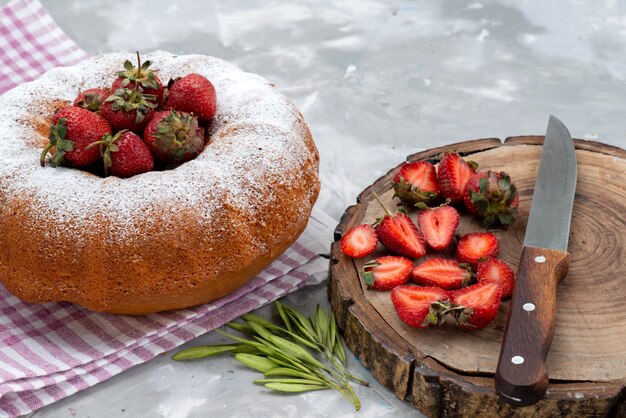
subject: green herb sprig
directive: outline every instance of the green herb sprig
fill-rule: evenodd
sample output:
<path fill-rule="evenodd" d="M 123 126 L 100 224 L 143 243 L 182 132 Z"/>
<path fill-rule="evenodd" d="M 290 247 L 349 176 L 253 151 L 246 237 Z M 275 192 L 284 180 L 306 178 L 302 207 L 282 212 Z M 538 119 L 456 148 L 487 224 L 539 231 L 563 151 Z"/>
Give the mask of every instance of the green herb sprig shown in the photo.
<path fill-rule="evenodd" d="M 233 353 L 236 360 L 248 367 L 263 373 L 265 378 L 253 381 L 275 391 L 296 393 L 326 389 L 333 389 L 338 391 L 354 405 L 356 410 L 360 410 L 361 404 L 349 381 L 369 387 L 369 383 L 354 376 L 346 369 L 346 357 L 334 314 L 327 315 L 318 304 L 314 317 L 306 317 L 295 309 L 276 301 L 276 306 L 283 323 L 282 327 L 255 314 L 242 315 L 243 322 L 228 322 L 227 327 L 248 335 L 249 339 L 244 338 L 216 329 L 220 333 L 237 342 L 233 344 L 228 344 L 194 347 L 179 352 L 172 357 L 175 360 L 190 360 L 208 357 L 224 353 Z"/>

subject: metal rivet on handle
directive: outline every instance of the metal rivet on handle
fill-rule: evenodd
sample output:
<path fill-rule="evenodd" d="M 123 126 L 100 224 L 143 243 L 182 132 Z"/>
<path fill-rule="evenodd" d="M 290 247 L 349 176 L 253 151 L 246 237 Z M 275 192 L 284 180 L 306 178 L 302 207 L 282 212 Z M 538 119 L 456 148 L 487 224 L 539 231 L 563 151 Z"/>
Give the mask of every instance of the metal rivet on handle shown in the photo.
<path fill-rule="evenodd" d="M 526 303 L 522 306 L 525 311 L 529 312 L 534 311 L 536 307 L 535 306 L 533 303 Z"/>
<path fill-rule="evenodd" d="M 521 356 L 514 356 L 511 358 L 511 362 L 514 364 L 518 365 L 523 363 L 524 362 L 524 358 Z"/>
<path fill-rule="evenodd" d="M 535 262 L 540 263 L 544 263 L 546 260 L 547 259 L 543 256 L 538 256 L 534 258 Z"/>

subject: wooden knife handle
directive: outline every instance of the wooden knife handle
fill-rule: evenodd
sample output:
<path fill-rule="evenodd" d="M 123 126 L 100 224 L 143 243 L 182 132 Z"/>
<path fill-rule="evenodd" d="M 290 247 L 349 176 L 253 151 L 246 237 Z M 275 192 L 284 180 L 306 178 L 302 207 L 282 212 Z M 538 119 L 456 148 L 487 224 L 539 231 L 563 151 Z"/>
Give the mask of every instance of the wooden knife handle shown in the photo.
<path fill-rule="evenodd" d="M 532 405 L 542 398 L 548 386 L 549 379 L 545 364 L 554 334 L 556 315 L 556 286 L 566 275 L 569 269 L 570 257 L 569 252 L 533 247 L 524 247 L 522 253 L 512 298 L 501 351 L 496 372 L 495 383 L 496 390 L 502 399 L 511 405 L 520 406 Z"/>

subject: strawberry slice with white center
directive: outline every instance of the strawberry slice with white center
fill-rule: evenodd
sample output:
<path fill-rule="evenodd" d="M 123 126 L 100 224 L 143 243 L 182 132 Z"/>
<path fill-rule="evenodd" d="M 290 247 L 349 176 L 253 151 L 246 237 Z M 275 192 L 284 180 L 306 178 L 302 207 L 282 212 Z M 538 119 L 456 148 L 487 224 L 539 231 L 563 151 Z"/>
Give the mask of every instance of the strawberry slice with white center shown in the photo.
<path fill-rule="evenodd" d="M 489 259 L 488 261 L 478 263 L 477 276 L 478 282 L 494 282 L 500 285 L 502 289 L 502 298 L 503 300 L 511 298 L 514 286 L 515 279 L 513 270 L 504 261 L 497 259 Z"/>
<path fill-rule="evenodd" d="M 352 227 L 340 240 L 340 247 L 342 252 L 347 255 L 354 258 L 360 258 L 372 254 L 376 248 L 378 242 L 378 238 L 374 227 L 368 224 L 363 224 Z"/>
<path fill-rule="evenodd" d="M 456 319 L 458 325 L 467 329 L 479 329 L 488 326 L 496 316 L 499 308 L 502 294 L 502 290 L 498 283 L 490 282 L 482 282 L 457 290 L 449 292 L 453 307 L 450 311 L 451 315 Z"/>
<path fill-rule="evenodd" d="M 450 295 L 444 290 L 437 287 L 427 287 L 407 285 L 402 285 L 393 289 L 391 293 L 392 302 L 401 320 L 409 326 L 417 328 L 422 328 L 441 324 L 445 318 L 443 314 L 450 306 L 448 300 Z"/>
<path fill-rule="evenodd" d="M 433 200 L 438 196 L 439 190 L 435 168 L 430 162 L 422 161 L 417 162 L 412 162 L 403 164 L 393 180 L 394 197 L 397 197 L 404 203 L 411 206 L 417 206 L 425 208 L 429 202 Z"/>
<path fill-rule="evenodd" d="M 366 263 L 363 267 L 361 276 L 366 285 L 371 289 L 384 291 L 392 289 L 397 286 L 405 284 L 409 281 L 409 276 L 414 266 L 413 262 L 405 257 L 395 256 L 384 256 Z"/>
<path fill-rule="evenodd" d="M 418 214 L 418 224 L 421 231 L 427 244 L 435 250 L 443 250 L 450 244 L 453 238 L 460 219 L 459 214 L 456 209 L 450 206 L 441 206 L 436 208 L 423 210 Z"/>
<path fill-rule="evenodd" d="M 497 257 L 498 251 L 498 239 L 494 234 L 488 233 L 471 233 L 464 236 L 458 241 L 456 255 L 458 261 L 469 264 L 474 268 L 476 268 L 479 261 L 485 261 L 488 259 Z"/>
<path fill-rule="evenodd" d="M 440 258 L 432 258 L 422 263 L 414 268 L 411 273 L 412 280 L 417 284 L 425 286 L 436 286 L 446 290 L 458 289 L 468 284 L 472 277 L 471 271 L 467 265 L 459 264 L 457 261 Z"/>

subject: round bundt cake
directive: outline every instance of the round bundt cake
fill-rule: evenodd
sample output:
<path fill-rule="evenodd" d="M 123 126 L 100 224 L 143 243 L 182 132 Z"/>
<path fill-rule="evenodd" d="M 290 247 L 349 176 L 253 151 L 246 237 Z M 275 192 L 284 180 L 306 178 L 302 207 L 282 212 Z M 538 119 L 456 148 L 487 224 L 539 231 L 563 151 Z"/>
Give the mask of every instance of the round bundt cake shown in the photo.
<path fill-rule="evenodd" d="M 170 170 L 147 172 L 130 178 L 102 177 L 87 171 L 64 167 L 40 167 L 39 159 L 41 151 L 48 141 L 50 121 L 55 110 L 70 103 L 79 91 L 89 87 L 110 85 L 120 64 L 133 54 L 112 53 L 97 56 L 73 67 L 52 69 L 38 80 L 17 87 L 0 97 L 0 280 L 10 292 L 28 302 L 70 301 L 96 311 L 138 314 L 188 307 L 220 298 L 247 282 L 290 246 L 304 229 L 319 190 L 318 169 L 319 157 L 307 125 L 294 105 L 262 77 L 245 72 L 220 59 L 199 55 L 179 55 L 159 51 L 146 54 L 163 80 L 197 72 L 211 80 L 217 95 L 217 113 L 208 128 L 209 142 L 196 158 Z"/>

